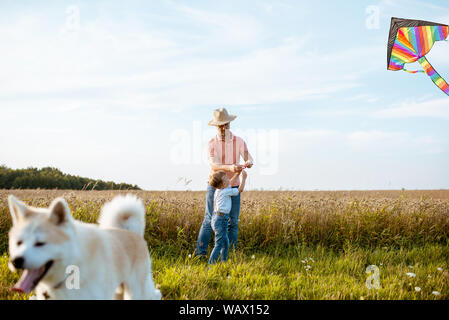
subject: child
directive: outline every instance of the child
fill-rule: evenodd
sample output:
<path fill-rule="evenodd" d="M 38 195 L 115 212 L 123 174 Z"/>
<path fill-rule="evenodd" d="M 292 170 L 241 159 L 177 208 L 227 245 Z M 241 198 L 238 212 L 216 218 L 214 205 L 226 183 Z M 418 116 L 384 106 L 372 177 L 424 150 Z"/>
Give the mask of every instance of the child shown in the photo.
<path fill-rule="evenodd" d="M 213 249 L 208 264 L 215 264 L 220 254 L 221 254 L 221 261 L 226 261 L 228 256 L 229 243 L 228 234 L 229 215 L 232 204 L 231 196 L 237 196 L 238 194 L 243 192 L 247 176 L 246 172 L 242 169 L 242 180 L 238 188 L 230 187 L 241 172 L 237 172 L 230 180 L 227 176 L 226 172 L 220 171 L 213 173 L 210 177 L 209 184 L 216 189 L 214 197 L 214 210 L 211 221 L 212 228 L 215 233 L 215 245 Z"/>

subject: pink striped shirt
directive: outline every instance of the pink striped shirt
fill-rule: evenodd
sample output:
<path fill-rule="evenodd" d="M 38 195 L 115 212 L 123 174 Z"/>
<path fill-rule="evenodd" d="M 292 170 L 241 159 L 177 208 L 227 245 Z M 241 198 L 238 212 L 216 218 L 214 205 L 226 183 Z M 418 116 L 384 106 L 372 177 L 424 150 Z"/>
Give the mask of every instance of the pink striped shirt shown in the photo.
<path fill-rule="evenodd" d="M 240 164 L 240 157 L 243 157 L 245 151 L 248 151 L 247 146 L 243 139 L 239 137 L 234 135 L 229 131 L 228 131 L 225 138 L 225 141 L 221 140 L 221 136 L 222 135 L 218 134 L 208 142 L 208 152 L 209 162 L 212 166 L 213 163 L 217 164 L 236 165 Z M 232 178 L 235 173 L 226 171 L 228 178 Z M 237 186 L 241 183 L 239 177 L 232 186 Z M 211 169 L 211 174 L 213 171 Z"/>

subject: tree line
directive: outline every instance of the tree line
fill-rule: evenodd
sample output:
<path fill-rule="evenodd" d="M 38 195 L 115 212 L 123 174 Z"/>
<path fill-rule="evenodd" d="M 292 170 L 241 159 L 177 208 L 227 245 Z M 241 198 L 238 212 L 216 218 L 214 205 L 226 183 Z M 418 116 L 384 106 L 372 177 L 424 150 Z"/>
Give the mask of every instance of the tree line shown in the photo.
<path fill-rule="evenodd" d="M 24 169 L 12 169 L 2 165 L 0 168 L 0 189 L 61 189 L 84 190 L 141 190 L 138 186 L 124 183 L 117 183 L 110 181 L 105 181 L 92 179 L 63 173 L 59 169 L 51 167 L 45 167 L 40 169 L 31 167 Z"/>

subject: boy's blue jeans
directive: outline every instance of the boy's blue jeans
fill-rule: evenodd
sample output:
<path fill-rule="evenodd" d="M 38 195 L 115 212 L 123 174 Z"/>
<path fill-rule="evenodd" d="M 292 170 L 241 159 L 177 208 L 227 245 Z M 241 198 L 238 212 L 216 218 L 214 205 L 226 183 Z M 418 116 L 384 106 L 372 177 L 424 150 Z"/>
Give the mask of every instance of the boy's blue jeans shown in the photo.
<path fill-rule="evenodd" d="M 199 255 L 206 256 L 208 247 L 210 240 L 212 232 L 211 219 L 212 219 L 214 200 L 214 194 L 216 189 L 208 184 L 206 194 L 206 203 L 205 214 L 201 228 L 199 233 L 198 238 L 196 249 L 196 254 Z M 240 195 L 231 197 L 232 201 L 232 207 L 229 215 L 228 232 L 229 246 L 231 249 L 235 247 L 237 243 L 238 231 L 239 216 L 240 210 Z"/>
<path fill-rule="evenodd" d="M 212 216 L 211 223 L 212 228 L 215 233 L 215 244 L 210 256 L 208 264 L 213 264 L 217 262 L 220 255 L 221 257 L 221 261 L 226 261 L 228 257 L 229 246 L 228 229 L 229 218 L 229 214 L 218 215 L 215 211 Z"/>

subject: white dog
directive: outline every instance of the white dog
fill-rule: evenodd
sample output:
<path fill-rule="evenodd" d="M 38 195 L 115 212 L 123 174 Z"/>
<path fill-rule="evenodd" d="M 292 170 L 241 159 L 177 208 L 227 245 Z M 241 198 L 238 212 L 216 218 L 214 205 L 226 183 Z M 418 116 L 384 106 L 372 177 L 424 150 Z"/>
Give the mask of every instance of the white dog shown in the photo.
<path fill-rule="evenodd" d="M 161 299 L 161 292 L 156 289 L 153 281 L 150 256 L 146 242 L 143 237 L 145 225 L 145 211 L 141 200 L 132 195 L 118 196 L 103 206 L 99 220 L 99 225 L 85 223 L 73 219 L 67 203 L 63 198 L 56 198 L 48 208 L 37 208 L 29 207 L 11 195 L 8 200 L 13 225 L 9 233 L 9 243 L 10 267 L 12 271 L 23 269 L 21 277 L 12 290 L 28 293 L 35 289 L 37 299 L 111 299 L 115 298 L 136 299 Z M 74 282 L 67 286 L 69 280 Z"/>

